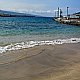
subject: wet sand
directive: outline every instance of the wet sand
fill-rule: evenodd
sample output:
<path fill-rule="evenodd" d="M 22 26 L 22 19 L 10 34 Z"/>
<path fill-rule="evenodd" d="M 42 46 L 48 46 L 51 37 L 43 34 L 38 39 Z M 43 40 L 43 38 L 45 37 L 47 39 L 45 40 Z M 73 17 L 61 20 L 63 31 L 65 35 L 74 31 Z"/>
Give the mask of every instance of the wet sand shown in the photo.
<path fill-rule="evenodd" d="M 32 48 L 20 50 L 13 51 L 9 51 L 3 54 L 0 54 L 0 80 L 80 80 L 80 43 L 76 44 L 70 44 L 54 45 L 56 46 L 52 45 L 36 46 Z"/>

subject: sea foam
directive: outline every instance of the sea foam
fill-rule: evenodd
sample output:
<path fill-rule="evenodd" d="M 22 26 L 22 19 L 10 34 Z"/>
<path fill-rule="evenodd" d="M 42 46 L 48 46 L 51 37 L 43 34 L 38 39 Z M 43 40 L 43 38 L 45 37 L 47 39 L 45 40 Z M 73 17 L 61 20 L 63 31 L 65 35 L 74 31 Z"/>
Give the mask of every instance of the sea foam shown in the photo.
<path fill-rule="evenodd" d="M 49 41 L 50 40 L 44 41 L 29 41 L 18 43 L 12 44 L 5 46 L 4 47 L 0 46 L 0 53 L 5 53 L 7 51 L 17 50 L 21 49 L 30 48 L 35 46 L 44 45 L 53 45 L 58 44 L 71 43 L 79 43 L 80 42 L 80 38 L 72 38 L 70 39 L 61 39 Z"/>

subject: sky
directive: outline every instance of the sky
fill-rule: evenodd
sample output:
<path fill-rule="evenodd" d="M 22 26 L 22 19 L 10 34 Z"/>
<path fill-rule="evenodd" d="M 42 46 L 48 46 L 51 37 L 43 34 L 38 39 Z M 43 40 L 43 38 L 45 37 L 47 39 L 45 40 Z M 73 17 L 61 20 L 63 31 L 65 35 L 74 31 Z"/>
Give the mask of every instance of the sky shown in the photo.
<path fill-rule="evenodd" d="M 80 0 L 0 0 L 0 9 L 2 10 L 6 10 L 20 12 L 26 12 L 27 13 L 40 15 L 45 16 L 54 16 L 54 14 L 57 9 L 57 7 L 60 7 L 62 9 L 63 13 L 63 15 L 66 15 L 66 7 L 69 7 L 69 14 L 76 13 L 74 12 L 79 12 L 80 10 Z"/>

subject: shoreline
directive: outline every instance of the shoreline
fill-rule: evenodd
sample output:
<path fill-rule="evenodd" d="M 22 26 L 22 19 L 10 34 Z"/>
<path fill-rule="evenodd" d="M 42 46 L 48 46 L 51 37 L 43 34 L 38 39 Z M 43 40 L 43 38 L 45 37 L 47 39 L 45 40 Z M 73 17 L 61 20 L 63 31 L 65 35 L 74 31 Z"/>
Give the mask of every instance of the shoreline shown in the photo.
<path fill-rule="evenodd" d="M 0 57 L 0 79 L 3 80 L 66 80 L 66 79 L 70 80 L 74 80 L 76 78 L 78 80 L 80 79 L 79 75 L 80 71 L 80 43 L 76 43 L 74 44 L 70 44 L 54 45 L 46 45 L 36 46 L 31 48 L 19 50 L 11 51 L 6 52 L 5 54 L 1 54 Z"/>
<path fill-rule="evenodd" d="M 17 43 L 12 44 L 14 43 L 12 43 L 8 45 L 2 46 L 0 46 L 0 53 L 4 53 L 8 51 L 12 51 L 16 50 L 27 49 L 35 46 L 46 45 L 53 45 L 60 44 L 71 43 L 69 44 L 75 43 L 79 43 L 80 42 L 80 38 L 72 38 L 68 39 L 60 39 L 54 40 L 48 41 L 50 40 L 44 41 L 29 41 Z"/>

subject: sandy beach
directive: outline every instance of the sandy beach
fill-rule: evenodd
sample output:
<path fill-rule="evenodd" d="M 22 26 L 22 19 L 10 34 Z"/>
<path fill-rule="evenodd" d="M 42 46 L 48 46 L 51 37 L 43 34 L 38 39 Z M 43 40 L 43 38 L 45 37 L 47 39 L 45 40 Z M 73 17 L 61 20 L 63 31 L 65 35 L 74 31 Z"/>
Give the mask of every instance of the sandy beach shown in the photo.
<path fill-rule="evenodd" d="M 5 53 L 0 54 L 0 80 L 80 80 L 80 43 L 76 44 L 70 44 L 54 45 L 48 45 L 40 46 L 36 46 L 32 48 L 20 50 L 13 51 L 9 51 Z"/>

